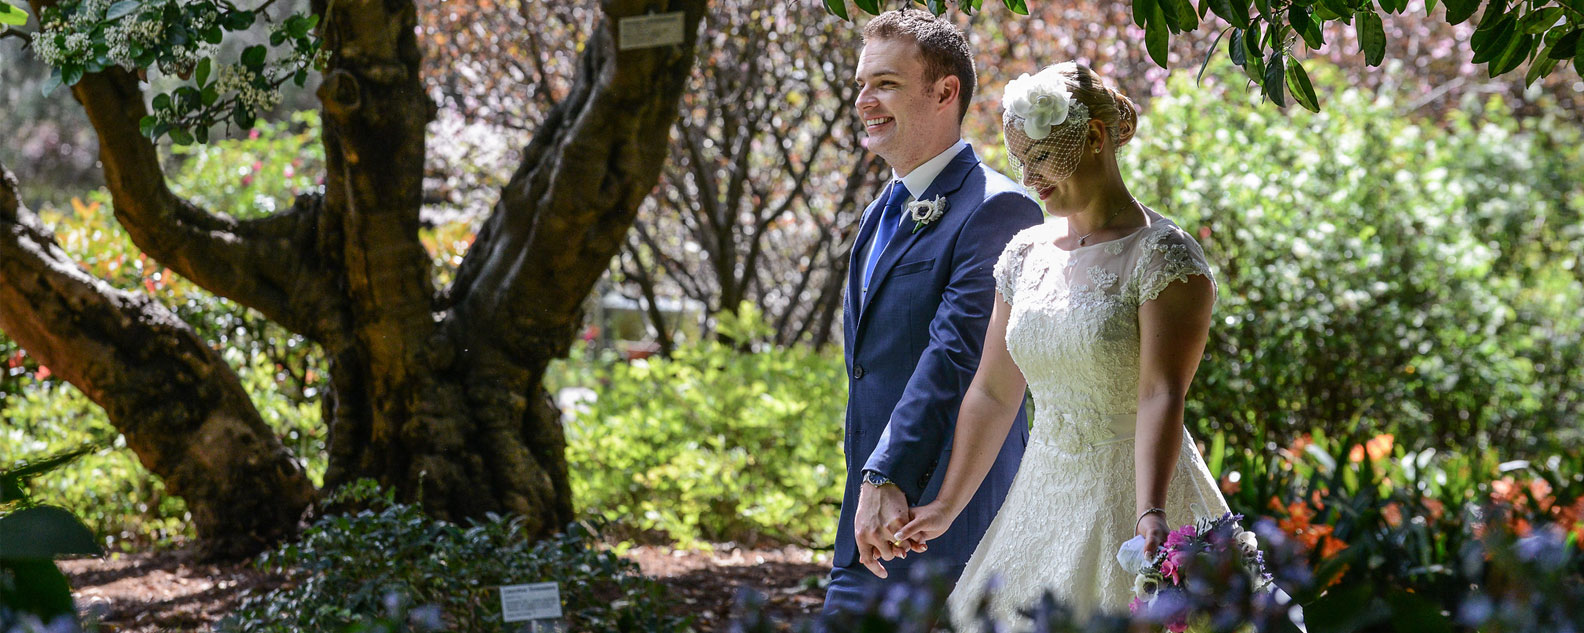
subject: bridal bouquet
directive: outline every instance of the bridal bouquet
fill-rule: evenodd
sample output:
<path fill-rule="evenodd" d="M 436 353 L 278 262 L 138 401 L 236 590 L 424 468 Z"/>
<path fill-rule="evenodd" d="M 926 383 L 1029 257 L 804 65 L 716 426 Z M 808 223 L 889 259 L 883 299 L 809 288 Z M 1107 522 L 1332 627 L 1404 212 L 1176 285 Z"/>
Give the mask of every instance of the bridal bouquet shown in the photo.
<path fill-rule="evenodd" d="M 1117 554 L 1118 561 L 1128 571 L 1136 574 L 1134 584 L 1135 597 L 1129 605 L 1134 614 L 1154 606 L 1164 597 L 1173 597 L 1172 604 L 1183 605 L 1194 603 L 1187 594 L 1185 567 L 1201 562 L 1217 567 L 1230 563 L 1234 573 L 1246 574 L 1249 581 L 1256 590 L 1262 590 L 1271 585 L 1271 576 L 1266 570 L 1255 534 L 1240 527 L 1241 515 L 1229 513 L 1217 518 L 1205 518 L 1172 531 L 1153 557 L 1145 556 L 1143 536 L 1137 536 L 1122 545 Z M 1166 619 L 1167 628 L 1173 633 L 1181 633 L 1186 629 L 1189 614 L 1183 609 L 1170 609 L 1176 613 Z"/>

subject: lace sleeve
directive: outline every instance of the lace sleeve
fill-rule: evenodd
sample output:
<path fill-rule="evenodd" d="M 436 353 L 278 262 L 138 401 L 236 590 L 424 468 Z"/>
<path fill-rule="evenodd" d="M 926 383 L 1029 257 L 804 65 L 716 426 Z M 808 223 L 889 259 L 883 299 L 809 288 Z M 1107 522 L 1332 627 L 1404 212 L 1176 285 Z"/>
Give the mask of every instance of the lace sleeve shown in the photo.
<path fill-rule="evenodd" d="M 1213 290 L 1215 286 L 1214 276 L 1199 244 L 1180 228 L 1174 225 L 1170 225 L 1145 237 L 1134 277 L 1138 290 L 1138 303 L 1142 304 L 1157 298 L 1162 291 L 1172 283 L 1185 280 L 1194 275 L 1202 275 L 1211 281 Z"/>
<path fill-rule="evenodd" d="M 1009 305 L 1013 302 L 1014 290 L 1017 278 L 1023 266 L 1024 261 L 1033 243 L 1032 232 L 1040 226 L 1036 225 L 1017 233 L 1003 250 L 995 265 L 993 273 L 997 289 Z"/>

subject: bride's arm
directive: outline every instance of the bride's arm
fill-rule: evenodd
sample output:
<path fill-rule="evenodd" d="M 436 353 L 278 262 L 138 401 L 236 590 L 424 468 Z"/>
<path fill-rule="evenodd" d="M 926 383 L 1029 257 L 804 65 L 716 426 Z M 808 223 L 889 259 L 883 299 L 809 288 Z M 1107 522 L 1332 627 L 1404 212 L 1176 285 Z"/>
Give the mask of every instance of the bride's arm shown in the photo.
<path fill-rule="evenodd" d="M 928 541 L 942 534 L 969 502 L 994 463 L 1024 400 L 1026 380 L 1007 350 L 1006 335 L 1010 306 L 998 290 L 980 362 L 962 401 L 954 432 L 953 448 L 939 493 L 934 501 L 914 510 L 912 520 L 899 531 L 900 540 Z"/>
<path fill-rule="evenodd" d="M 1134 459 L 1136 472 L 1135 499 L 1136 532 L 1146 538 L 1146 551 L 1152 554 L 1170 531 L 1164 512 L 1143 513 L 1153 508 L 1164 508 L 1169 485 L 1183 441 L 1183 411 L 1187 391 L 1198 366 L 1207 340 L 1214 297 L 1212 282 L 1204 276 L 1193 275 L 1178 283 L 1169 283 L 1155 299 L 1141 303 L 1138 313 L 1140 332 L 1140 373 Z M 1180 523 L 1192 517 L 1169 517 Z"/>

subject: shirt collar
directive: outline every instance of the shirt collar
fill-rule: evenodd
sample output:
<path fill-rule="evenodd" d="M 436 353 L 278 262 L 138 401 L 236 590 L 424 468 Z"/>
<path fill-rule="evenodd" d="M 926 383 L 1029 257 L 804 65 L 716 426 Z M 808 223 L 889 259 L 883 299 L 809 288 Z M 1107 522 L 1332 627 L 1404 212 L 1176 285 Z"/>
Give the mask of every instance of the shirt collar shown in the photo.
<path fill-rule="evenodd" d="M 968 144 L 963 140 L 959 138 L 954 144 L 941 153 L 917 167 L 908 174 L 899 178 L 913 199 L 917 199 L 920 194 L 926 191 L 936 178 L 945 168 Z M 892 177 L 897 180 L 895 169 Z"/>

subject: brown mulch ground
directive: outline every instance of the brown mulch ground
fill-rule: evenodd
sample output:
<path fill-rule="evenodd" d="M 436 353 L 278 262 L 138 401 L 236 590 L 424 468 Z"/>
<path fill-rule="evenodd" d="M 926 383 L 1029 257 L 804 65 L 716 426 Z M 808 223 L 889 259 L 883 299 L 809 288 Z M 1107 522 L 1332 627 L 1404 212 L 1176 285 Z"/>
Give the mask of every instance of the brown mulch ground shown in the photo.
<path fill-rule="evenodd" d="M 272 591 L 283 584 L 279 578 L 257 571 L 245 563 L 217 565 L 198 562 L 190 549 L 114 555 L 103 559 L 61 561 L 61 567 L 71 580 L 79 606 L 102 614 L 103 631 L 133 633 L 164 631 L 205 631 L 249 595 Z M 812 551 L 793 547 L 778 549 L 748 549 L 719 546 L 715 552 L 683 551 L 663 547 L 643 546 L 633 548 L 625 555 L 639 564 L 644 573 L 668 585 L 674 613 L 694 616 L 695 631 L 725 631 L 737 594 L 745 587 L 767 596 L 769 614 L 788 625 L 818 613 L 825 592 L 818 586 L 828 570 L 828 563 L 819 562 Z"/>

